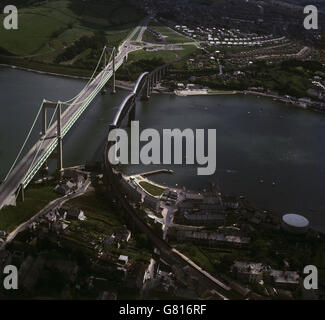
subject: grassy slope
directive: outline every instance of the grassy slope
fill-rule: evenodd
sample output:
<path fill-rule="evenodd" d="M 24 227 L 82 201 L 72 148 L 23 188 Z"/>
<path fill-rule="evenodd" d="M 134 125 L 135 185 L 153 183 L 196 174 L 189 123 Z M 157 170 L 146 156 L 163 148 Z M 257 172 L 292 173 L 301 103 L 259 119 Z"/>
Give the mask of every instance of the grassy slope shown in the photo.
<path fill-rule="evenodd" d="M 49 185 L 43 186 L 32 186 L 25 190 L 25 200 L 23 203 L 18 201 L 17 206 L 10 206 L 3 208 L 0 212 L 0 230 L 4 230 L 8 232 L 12 231 L 13 229 L 33 216 L 38 212 L 46 205 L 51 201 L 59 197 L 53 191 L 53 186 Z"/>
<path fill-rule="evenodd" d="M 53 32 L 66 27 L 69 23 L 73 23 L 76 21 L 77 17 L 72 11 L 68 9 L 69 1 L 63 0 L 35 7 L 20 9 L 19 14 L 19 26 L 18 30 L 13 31 L 2 28 L 0 30 L 0 40 L 1 38 L 0 46 L 17 55 L 27 55 L 39 53 L 45 50 L 49 50 L 47 45 L 50 41 L 50 37 Z M 3 16 L 0 16 L 0 20 L 4 17 Z"/>
<path fill-rule="evenodd" d="M 118 0 L 100 3 L 88 2 L 82 2 L 78 0 L 58 0 L 31 7 L 19 9 L 19 29 L 10 31 L 0 28 L 0 47 L 7 51 L 18 56 L 25 57 L 39 63 L 52 63 L 58 54 L 62 52 L 65 48 L 81 37 L 93 35 L 96 30 L 105 30 L 109 46 L 116 46 L 124 40 L 131 30 L 144 16 L 134 9 L 127 6 L 122 2 Z M 11 59 L 6 63 L 10 63 L 19 65 L 29 63 L 26 59 Z M 2 21 L 4 15 L 0 13 L 0 21 Z"/>
<path fill-rule="evenodd" d="M 165 189 L 164 189 L 152 184 L 145 181 L 141 181 L 140 183 L 139 181 L 139 185 L 150 194 L 154 196 L 159 196 L 163 193 Z"/>
<path fill-rule="evenodd" d="M 193 45 L 185 45 L 187 46 L 183 46 L 183 50 L 172 50 L 174 51 L 169 50 L 149 51 L 140 50 L 138 51 L 133 52 L 129 54 L 129 60 L 130 62 L 134 62 L 143 59 L 162 58 L 166 64 L 167 63 L 174 61 L 178 58 L 182 58 L 196 51 L 198 49 Z"/>
<path fill-rule="evenodd" d="M 152 21 L 149 25 L 149 29 L 150 28 L 162 34 L 165 38 L 168 43 L 176 43 L 193 42 L 193 40 L 175 32 L 169 28 L 160 24 L 156 22 Z"/>
<path fill-rule="evenodd" d="M 122 214 L 118 209 L 114 209 L 109 206 L 108 200 L 98 194 L 93 192 L 74 199 L 66 203 L 66 206 L 76 207 L 82 209 L 87 218 L 85 221 L 72 220 L 69 230 L 70 230 L 69 237 L 72 240 L 84 246 L 88 246 L 90 241 L 99 241 L 103 238 L 108 239 L 114 232 L 125 224 L 125 219 Z M 150 258 L 150 255 L 148 251 L 142 248 L 140 249 L 135 241 L 133 235 L 130 240 L 127 245 L 128 246 L 118 249 L 112 246 L 110 251 L 117 255 L 124 254 L 137 261 L 142 261 L 149 262 Z M 88 238 L 84 238 L 86 234 Z"/>

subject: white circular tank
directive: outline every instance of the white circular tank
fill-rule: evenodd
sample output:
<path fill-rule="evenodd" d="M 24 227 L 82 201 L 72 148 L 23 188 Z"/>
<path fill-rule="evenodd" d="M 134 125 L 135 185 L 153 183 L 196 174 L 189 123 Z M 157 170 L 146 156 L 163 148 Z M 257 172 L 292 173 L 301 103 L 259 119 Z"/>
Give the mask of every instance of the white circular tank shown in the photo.
<path fill-rule="evenodd" d="M 282 225 L 283 229 L 288 231 L 292 233 L 305 233 L 308 229 L 309 225 L 309 221 L 304 216 L 292 213 L 289 213 L 282 216 Z"/>

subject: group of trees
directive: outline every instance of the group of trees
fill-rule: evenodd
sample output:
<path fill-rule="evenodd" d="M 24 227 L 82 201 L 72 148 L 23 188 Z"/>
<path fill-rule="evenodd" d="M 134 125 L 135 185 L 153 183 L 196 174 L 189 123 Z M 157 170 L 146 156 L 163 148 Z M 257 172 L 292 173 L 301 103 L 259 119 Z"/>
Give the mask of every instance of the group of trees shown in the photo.
<path fill-rule="evenodd" d="M 105 33 L 101 31 L 97 31 L 93 36 L 84 36 L 79 39 L 72 44 L 72 45 L 68 47 L 60 54 L 56 57 L 55 62 L 56 63 L 60 63 L 62 62 L 71 60 L 83 52 L 88 49 L 91 49 L 93 53 L 97 53 L 103 48 L 106 43 L 106 40 Z"/>
<path fill-rule="evenodd" d="M 129 81 L 135 81 L 140 74 L 145 71 L 149 72 L 165 64 L 164 60 L 161 58 L 153 58 L 151 59 L 142 59 L 138 60 L 126 65 L 124 65 L 119 69 L 119 73 L 118 75 L 119 79 Z"/>
<path fill-rule="evenodd" d="M 312 86 L 309 79 L 316 75 L 325 76 L 325 68 L 320 62 L 316 61 L 287 60 L 276 64 L 268 64 L 263 61 L 257 62 L 252 66 L 243 69 L 246 75 L 238 77 L 233 76 L 233 70 L 225 67 L 225 76 L 222 80 L 219 76 L 211 76 L 208 74 L 199 77 L 193 82 L 215 89 L 223 89 L 244 90 L 250 87 L 262 87 L 269 90 L 278 92 L 283 95 L 287 94 L 298 98 L 308 96 L 306 90 Z M 177 75 L 178 80 L 179 79 L 186 76 L 182 70 Z"/>

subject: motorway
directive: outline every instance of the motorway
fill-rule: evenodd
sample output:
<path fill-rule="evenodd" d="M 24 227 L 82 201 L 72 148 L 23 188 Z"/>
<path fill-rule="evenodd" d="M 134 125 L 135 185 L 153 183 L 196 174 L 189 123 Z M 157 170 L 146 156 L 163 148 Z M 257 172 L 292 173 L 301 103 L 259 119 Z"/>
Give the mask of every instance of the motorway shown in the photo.
<path fill-rule="evenodd" d="M 15 198 L 15 193 L 22 183 L 25 188 L 56 147 L 58 143 L 56 136 L 55 138 L 56 132 L 57 124 L 56 120 L 47 131 L 46 135 L 47 139 L 40 139 L 17 164 L 5 181 L 0 186 L 0 209 L 4 206 L 10 204 Z M 77 98 L 72 102 L 62 114 L 61 119 L 62 139 L 68 131 L 87 107 L 101 90 L 113 74 L 113 66 L 111 61 L 79 94 Z M 115 70 L 117 70 L 122 64 L 128 53 L 134 50 L 134 46 L 130 45 L 130 41 L 139 30 L 141 26 L 137 26 L 119 48 L 116 56 L 115 65 Z M 141 25 L 144 25 L 147 19 L 145 19 Z"/>

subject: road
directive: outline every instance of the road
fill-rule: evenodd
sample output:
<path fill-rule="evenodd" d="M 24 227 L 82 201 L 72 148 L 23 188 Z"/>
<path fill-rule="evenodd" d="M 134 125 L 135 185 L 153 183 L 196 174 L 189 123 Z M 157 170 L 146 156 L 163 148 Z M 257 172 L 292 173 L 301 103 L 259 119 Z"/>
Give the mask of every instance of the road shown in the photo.
<path fill-rule="evenodd" d="M 38 141 L 19 162 L 4 182 L 0 186 L 0 209 L 4 206 L 10 204 L 15 198 L 15 193 L 21 184 L 22 182 L 25 188 L 39 169 L 57 146 L 57 138 L 55 138 L 57 125 L 55 121 L 47 131 L 47 137 L 54 137 L 44 140 Z M 62 116 L 62 139 L 68 131 L 91 102 L 100 91 L 112 75 L 113 67 L 112 62 L 107 65 L 107 67 L 103 70 L 81 91 L 79 95 L 63 113 Z M 118 69 L 129 52 L 134 51 L 134 47 L 130 45 L 130 41 L 141 27 L 137 26 L 119 48 L 116 58 L 115 69 Z"/>
<path fill-rule="evenodd" d="M 145 19 L 143 22 L 143 26 L 142 24 L 141 29 L 138 35 L 136 40 L 137 42 L 141 42 L 142 40 L 143 35 L 147 28 L 147 26 L 151 18 L 150 16 L 146 18 Z"/>

